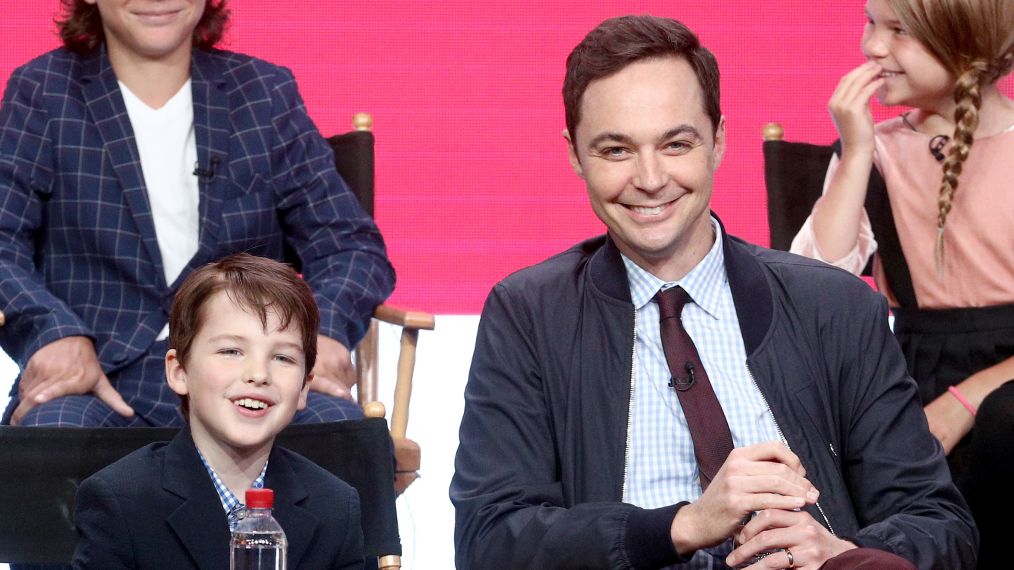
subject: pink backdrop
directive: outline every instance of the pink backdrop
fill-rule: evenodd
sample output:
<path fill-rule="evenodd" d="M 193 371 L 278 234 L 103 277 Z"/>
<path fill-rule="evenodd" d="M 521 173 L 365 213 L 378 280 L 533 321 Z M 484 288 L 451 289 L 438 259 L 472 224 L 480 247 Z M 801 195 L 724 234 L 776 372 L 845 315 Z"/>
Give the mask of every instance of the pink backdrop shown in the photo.
<path fill-rule="evenodd" d="M 233 0 L 233 20 L 224 47 L 261 57 L 293 69 L 312 117 L 325 135 L 349 129 L 354 112 L 371 112 L 377 139 L 377 218 L 400 278 L 392 302 L 441 314 L 478 314 L 490 286 L 508 273 L 542 259 L 604 229 L 589 209 L 583 186 L 570 170 L 561 133 L 564 123 L 560 91 L 566 55 L 585 33 L 604 18 L 625 13 L 647 13 L 678 18 L 693 28 L 717 55 L 722 70 L 723 111 L 727 119 L 729 147 L 719 174 L 713 205 L 733 233 L 762 245 L 768 242 L 760 133 L 765 122 L 781 121 L 789 139 L 828 143 L 836 136 L 824 106 L 840 75 L 862 62 L 859 46 L 865 0 L 777 0 L 759 3 L 754 0 L 623 2 L 558 0 L 551 2 L 508 2 L 447 0 L 437 3 L 320 0 L 306 1 Z M 57 45 L 53 23 L 58 0 L 4 0 L 5 14 L 0 23 L 0 80 L 5 81 L 12 68 Z M 877 108 L 878 120 L 899 111 Z"/>

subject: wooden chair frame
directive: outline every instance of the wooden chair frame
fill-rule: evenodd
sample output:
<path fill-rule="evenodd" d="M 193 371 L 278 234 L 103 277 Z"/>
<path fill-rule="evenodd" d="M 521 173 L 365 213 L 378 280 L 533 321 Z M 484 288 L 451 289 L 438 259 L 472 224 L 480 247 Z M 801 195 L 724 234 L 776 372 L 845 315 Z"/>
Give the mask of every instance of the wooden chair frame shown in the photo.
<path fill-rule="evenodd" d="M 379 375 L 378 362 L 379 340 L 379 322 L 401 327 L 400 351 L 397 368 L 393 408 L 391 415 L 390 430 L 395 450 L 396 466 L 395 489 L 399 496 L 418 476 L 418 471 L 421 465 L 421 452 L 417 443 L 407 438 L 407 427 L 419 330 L 432 330 L 436 327 L 434 315 L 424 312 L 401 309 L 385 303 L 378 306 L 365 336 L 355 350 L 356 359 L 358 400 L 367 417 L 385 417 L 387 408 L 379 401 Z M 368 177 L 371 182 L 360 182 L 360 172 L 342 171 L 352 167 L 336 159 L 338 170 L 347 180 L 371 186 L 366 193 L 363 206 L 369 213 L 373 213 L 372 171 Z M 354 131 L 371 132 L 373 121 L 368 113 L 357 113 L 353 118 Z"/>

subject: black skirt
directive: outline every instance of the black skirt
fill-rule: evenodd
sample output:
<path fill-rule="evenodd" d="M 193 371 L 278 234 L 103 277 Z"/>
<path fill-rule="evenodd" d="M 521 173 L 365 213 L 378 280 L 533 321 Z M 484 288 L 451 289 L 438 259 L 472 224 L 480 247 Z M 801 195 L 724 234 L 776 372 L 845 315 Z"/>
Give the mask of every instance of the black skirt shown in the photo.
<path fill-rule="evenodd" d="M 968 376 L 1014 356 L 1014 304 L 993 307 L 934 310 L 893 309 L 895 317 L 894 331 L 901 345 L 908 367 L 909 373 L 917 382 L 922 403 L 926 405 L 947 391 L 948 387 L 964 381 Z"/>
<path fill-rule="evenodd" d="M 904 353 L 909 373 L 916 381 L 922 403 L 926 405 L 947 391 L 948 387 L 960 383 L 973 374 L 1014 356 L 1014 304 L 990 307 L 931 310 L 893 309 L 895 317 L 894 330 Z M 960 483 L 970 461 L 969 452 L 969 435 L 955 446 L 948 459 L 955 480 Z"/>

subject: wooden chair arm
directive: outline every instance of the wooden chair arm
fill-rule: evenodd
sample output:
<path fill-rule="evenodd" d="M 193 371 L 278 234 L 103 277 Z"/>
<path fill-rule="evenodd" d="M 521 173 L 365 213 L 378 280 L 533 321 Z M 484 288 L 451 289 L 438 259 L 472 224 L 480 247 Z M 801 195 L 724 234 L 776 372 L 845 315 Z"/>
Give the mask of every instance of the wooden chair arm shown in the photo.
<path fill-rule="evenodd" d="M 420 330 L 434 330 L 435 324 L 435 318 L 431 314 L 419 311 L 410 311 L 398 308 L 385 304 L 381 304 L 375 309 L 374 318 L 387 323 L 396 325 L 406 328 Z"/>
<path fill-rule="evenodd" d="M 435 317 L 429 313 L 401 309 L 387 304 L 381 304 L 375 310 L 374 316 L 376 320 L 402 327 L 401 344 L 398 363 L 395 390 L 395 399 L 390 423 L 392 439 L 397 440 L 406 438 L 409 405 L 412 387 L 412 380 L 415 363 L 415 356 L 419 330 L 433 330 L 435 326 Z M 372 384 L 367 391 L 375 391 L 376 364 L 364 362 L 362 372 L 372 374 Z M 377 342 L 376 332 L 372 330 L 364 342 L 368 344 Z M 376 399 L 375 393 L 367 393 L 364 406 Z"/>
<path fill-rule="evenodd" d="M 393 442 L 397 467 L 395 486 L 398 495 L 417 478 L 420 465 L 420 450 L 418 444 L 407 438 L 407 427 L 418 336 L 420 330 L 433 330 L 435 326 L 435 316 L 425 312 L 406 310 L 384 304 L 376 308 L 370 329 L 357 349 L 357 372 L 359 376 L 359 393 L 360 402 L 367 417 L 386 417 L 386 407 L 377 400 L 377 388 L 378 372 L 375 358 L 379 342 L 378 321 L 402 327 L 393 408 L 390 420 L 390 434 Z"/>

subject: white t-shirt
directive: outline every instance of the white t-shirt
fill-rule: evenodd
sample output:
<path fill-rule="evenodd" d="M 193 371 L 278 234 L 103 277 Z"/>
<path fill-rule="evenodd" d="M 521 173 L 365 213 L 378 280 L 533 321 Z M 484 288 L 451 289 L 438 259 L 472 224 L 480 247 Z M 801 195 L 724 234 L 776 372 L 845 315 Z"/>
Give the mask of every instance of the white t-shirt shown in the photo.
<path fill-rule="evenodd" d="M 166 282 L 171 285 L 197 251 L 199 239 L 199 193 L 198 178 L 194 173 L 197 157 L 191 84 L 189 79 L 172 98 L 159 109 L 153 109 L 145 104 L 121 82 L 120 86 L 138 149 Z M 168 334 L 168 324 L 157 337 L 163 340 Z"/>
<path fill-rule="evenodd" d="M 190 80 L 160 109 L 153 109 L 145 104 L 121 82 L 120 86 L 134 133 L 139 154 L 167 284 L 172 284 L 198 249 L 199 231 L 199 194 L 198 179 L 194 172 L 197 161 L 197 153 L 194 124 L 191 84 Z"/>

